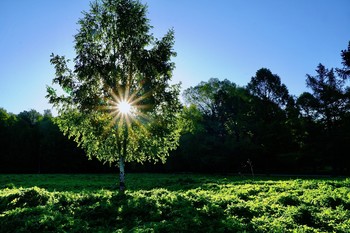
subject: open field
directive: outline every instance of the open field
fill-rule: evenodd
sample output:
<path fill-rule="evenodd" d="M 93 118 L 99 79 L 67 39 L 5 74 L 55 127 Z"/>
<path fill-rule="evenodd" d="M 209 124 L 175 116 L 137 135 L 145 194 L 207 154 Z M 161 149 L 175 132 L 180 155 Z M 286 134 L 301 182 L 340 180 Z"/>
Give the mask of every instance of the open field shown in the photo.
<path fill-rule="evenodd" d="M 234 176 L 216 176 L 188 174 L 127 174 L 127 190 L 124 195 L 118 194 L 116 186 L 117 176 L 112 174 L 100 175 L 93 174 L 79 175 L 11 175 L 1 174 L 0 179 L 0 232 L 350 232 L 350 178 L 336 179 L 327 178 L 319 179 L 304 179 L 269 177 L 260 177 L 254 179 Z"/>

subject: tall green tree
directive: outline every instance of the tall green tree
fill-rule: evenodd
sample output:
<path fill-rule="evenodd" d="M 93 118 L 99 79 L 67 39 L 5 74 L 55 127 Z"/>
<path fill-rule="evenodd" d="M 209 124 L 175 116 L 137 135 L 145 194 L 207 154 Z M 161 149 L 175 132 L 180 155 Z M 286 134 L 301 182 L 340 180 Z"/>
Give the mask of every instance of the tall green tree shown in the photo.
<path fill-rule="evenodd" d="M 295 146 L 293 143 L 291 129 L 287 123 L 287 117 L 291 112 L 292 99 L 285 84 L 282 83 L 280 78 L 277 74 L 273 74 L 268 68 L 261 68 L 256 73 L 256 74 L 247 85 L 247 89 L 254 98 L 251 99 L 251 109 L 250 113 L 251 125 L 251 130 L 254 144 L 261 150 L 260 154 L 264 157 L 261 161 L 266 163 L 266 167 L 271 171 L 277 168 L 276 164 L 280 157 L 290 151 Z"/>
<path fill-rule="evenodd" d="M 311 125 L 318 126 L 317 134 L 308 131 L 309 141 L 313 140 L 309 137 L 317 138 L 318 140 L 313 147 L 319 150 L 315 152 L 321 155 L 320 157 L 327 163 L 332 163 L 333 169 L 338 170 L 339 166 L 343 166 L 345 157 L 343 154 L 346 149 L 344 147 L 344 138 L 349 138 L 348 133 L 344 129 L 348 127 L 350 108 L 350 89 L 347 85 L 347 71 L 345 51 L 343 51 L 343 61 L 344 69 L 335 69 L 338 71 L 334 73 L 334 69 L 327 69 L 324 65 L 320 64 L 317 66 L 316 73 L 314 76 L 307 74 L 306 84 L 312 91 L 311 93 L 307 92 L 303 93 L 298 99 L 298 103 L 302 111 L 303 117 L 309 119 L 309 126 Z M 311 129 L 315 129 L 315 127 L 308 127 Z"/>
<path fill-rule="evenodd" d="M 317 76 L 312 76 L 307 74 L 306 82 L 308 87 L 312 90 L 312 94 L 303 93 L 301 96 L 304 101 L 301 103 L 305 103 L 304 109 L 308 108 L 308 112 L 313 112 L 314 116 L 314 120 L 323 122 L 326 128 L 329 132 L 333 130 L 333 127 L 335 127 L 337 122 L 343 117 L 345 113 L 349 111 L 349 98 L 345 80 L 335 74 L 333 69 L 327 69 L 323 64 L 319 64 L 316 70 Z"/>
<path fill-rule="evenodd" d="M 234 169 L 239 169 L 239 165 L 247 160 L 250 153 L 247 150 L 250 145 L 251 136 L 250 131 L 249 107 L 250 95 L 245 88 L 238 86 L 228 80 L 221 81 L 216 78 L 212 78 L 205 82 L 201 82 L 196 86 L 188 88 L 184 92 L 184 99 L 190 106 L 188 113 L 194 114 L 189 118 L 194 124 L 196 130 L 190 134 L 185 135 L 187 141 L 181 144 L 184 152 L 189 154 L 193 157 L 197 157 L 198 164 L 202 164 L 202 170 L 221 171 L 231 171 Z M 200 145 L 193 147 L 193 143 L 201 141 Z M 202 117 L 194 117 L 198 115 Z"/>
<path fill-rule="evenodd" d="M 133 161 L 142 162 L 146 161 L 165 162 L 169 152 L 177 147 L 179 138 L 180 130 L 178 126 L 178 114 L 181 109 L 181 105 L 178 97 L 180 86 L 170 84 L 174 64 L 170 59 L 177 54 L 173 51 L 174 37 L 174 31 L 170 30 L 160 39 L 155 39 L 150 31 L 152 27 L 146 15 L 148 7 L 135 0 L 104 0 L 91 3 L 89 12 L 84 12 L 83 18 L 79 20 L 80 29 L 75 36 L 75 47 L 76 55 L 73 69 L 69 68 L 69 61 L 65 57 L 52 54 L 51 61 L 56 71 L 56 76 L 53 80 L 53 84 L 58 84 L 63 90 L 65 94 L 59 95 L 52 86 L 47 88 L 49 101 L 57 108 L 59 115 L 56 119 L 56 123 L 63 132 L 74 139 L 86 152 L 89 158 L 95 157 L 100 160 L 111 164 L 118 163 L 120 170 L 120 191 L 125 190 L 124 169 L 124 162 Z"/>
<path fill-rule="evenodd" d="M 273 103 L 281 107 L 285 107 L 289 99 L 289 93 L 287 87 L 281 81 L 278 75 L 272 73 L 269 69 L 265 68 L 261 68 L 256 72 L 256 76 L 253 76 L 247 86 L 248 91 L 255 96 L 259 97 L 263 101 L 266 103 Z"/>

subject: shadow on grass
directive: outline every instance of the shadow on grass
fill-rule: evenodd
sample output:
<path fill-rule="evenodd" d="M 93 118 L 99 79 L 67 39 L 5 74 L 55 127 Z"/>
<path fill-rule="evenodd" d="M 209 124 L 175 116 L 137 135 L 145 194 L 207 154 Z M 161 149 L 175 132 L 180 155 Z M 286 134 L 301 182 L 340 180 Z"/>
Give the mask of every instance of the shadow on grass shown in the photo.
<path fill-rule="evenodd" d="M 8 195 L 6 201 L 3 195 L 1 201 L 0 232 L 117 232 L 214 232 L 225 232 L 240 229 L 246 224 L 238 221 L 236 225 L 232 225 L 232 221 L 227 222 L 224 209 L 214 204 L 208 199 L 198 197 L 194 194 L 189 196 L 183 195 L 179 192 L 172 192 L 165 189 L 161 189 L 120 194 L 116 192 L 112 193 L 108 191 L 98 194 L 94 193 L 79 195 L 69 192 L 61 192 L 51 193 L 36 187 L 29 189 L 23 189 L 16 194 Z"/>
<path fill-rule="evenodd" d="M 142 190 L 148 190 L 160 188 L 165 188 L 172 191 L 185 191 L 198 188 L 207 189 L 211 189 L 216 185 L 225 185 L 254 184 L 265 183 L 268 181 L 283 181 L 294 180 L 299 177 L 291 177 L 285 176 L 281 177 L 275 176 L 258 176 L 254 177 L 250 176 L 222 175 L 192 174 L 168 174 L 136 173 L 131 173 L 126 175 L 126 180 L 127 190 L 133 191 Z M 0 189 L 20 187 L 27 188 L 33 187 L 35 186 L 46 189 L 49 191 L 65 191 L 74 192 L 107 190 L 114 191 L 118 190 L 118 176 L 115 174 L 0 174 Z M 302 178 L 302 180 L 308 179 L 317 180 L 322 180 L 322 178 L 308 178 Z"/>

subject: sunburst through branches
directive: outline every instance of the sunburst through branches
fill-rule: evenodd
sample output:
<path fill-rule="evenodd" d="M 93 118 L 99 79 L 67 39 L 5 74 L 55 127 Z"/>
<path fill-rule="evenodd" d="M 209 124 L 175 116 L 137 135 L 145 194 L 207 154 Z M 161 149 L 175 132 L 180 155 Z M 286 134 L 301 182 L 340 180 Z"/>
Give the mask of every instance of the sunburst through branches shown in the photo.
<path fill-rule="evenodd" d="M 142 111 L 150 107 L 149 105 L 143 103 L 143 100 L 150 94 L 146 94 L 140 95 L 136 90 L 132 93 L 130 92 L 130 88 L 123 88 L 119 87 L 114 90 L 110 90 L 111 99 L 107 102 L 108 104 L 107 109 L 112 117 L 112 121 L 111 121 L 110 125 L 117 125 L 120 129 L 123 125 L 132 130 L 132 124 L 138 125 L 139 127 L 144 128 L 144 127 L 141 123 L 141 119 L 149 120 L 149 116 L 148 116 Z"/>

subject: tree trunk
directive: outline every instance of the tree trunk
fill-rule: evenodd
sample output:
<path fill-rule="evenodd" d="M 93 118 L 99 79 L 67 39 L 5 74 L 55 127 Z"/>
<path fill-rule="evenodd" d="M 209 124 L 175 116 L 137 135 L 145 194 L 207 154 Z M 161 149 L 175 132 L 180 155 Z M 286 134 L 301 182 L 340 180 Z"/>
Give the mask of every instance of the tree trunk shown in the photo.
<path fill-rule="evenodd" d="M 119 162 L 120 176 L 120 185 L 119 189 L 122 193 L 124 192 L 126 188 L 125 183 L 125 161 L 124 161 L 126 157 L 127 153 L 127 149 L 128 129 L 126 125 L 124 127 L 124 133 L 122 153 L 120 156 Z"/>
<path fill-rule="evenodd" d="M 120 175 L 120 184 L 119 188 L 120 192 L 124 192 L 125 190 L 125 169 L 124 171 L 125 167 L 124 158 L 125 157 L 121 156 L 119 162 L 119 166 L 120 172 L 119 177 Z"/>

